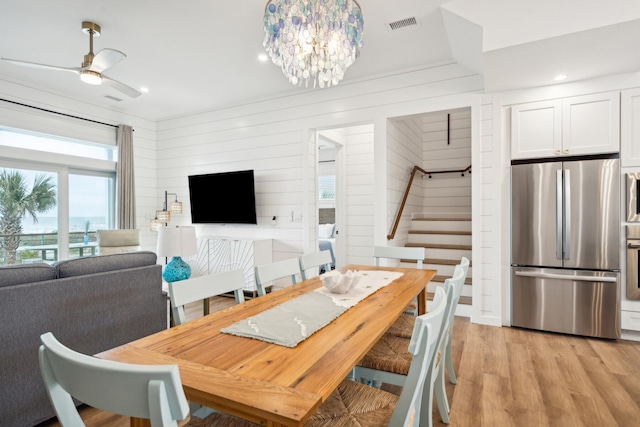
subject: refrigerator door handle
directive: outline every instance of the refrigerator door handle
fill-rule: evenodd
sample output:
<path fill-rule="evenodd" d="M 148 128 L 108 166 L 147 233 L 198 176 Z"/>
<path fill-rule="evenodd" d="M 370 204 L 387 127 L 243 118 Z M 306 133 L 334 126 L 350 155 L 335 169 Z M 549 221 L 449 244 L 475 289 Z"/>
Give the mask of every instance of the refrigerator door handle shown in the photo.
<path fill-rule="evenodd" d="M 571 208 L 570 181 L 570 170 L 566 169 L 564 173 L 564 198 L 565 202 L 564 227 L 564 234 L 563 238 L 564 242 L 564 259 L 568 261 L 571 257 Z"/>
<path fill-rule="evenodd" d="M 562 170 L 558 169 L 556 172 L 556 259 L 563 259 L 563 244 L 562 240 L 563 236 L 563 218 L 562 193 L 563 195 L 562 186 Z"/>
<path fill-rule="evenodd" d="M 616 277 L 587 276 L 565 275 L 560 274 L 542 273 L 532 272 L 526 271 L 516 271 L 515 274 L 517 276 L 547 279 L 569 280 L 576 281 L 603 282 L 609 282 L 613 283 L 617 281 Z"/>

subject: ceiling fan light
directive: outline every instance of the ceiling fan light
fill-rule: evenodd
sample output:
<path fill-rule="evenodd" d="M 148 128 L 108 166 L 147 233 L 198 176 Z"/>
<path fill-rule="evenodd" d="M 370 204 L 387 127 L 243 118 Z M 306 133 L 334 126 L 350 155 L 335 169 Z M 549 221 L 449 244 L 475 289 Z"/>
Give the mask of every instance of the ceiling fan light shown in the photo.
<path fill-rule="evenodd" d="M 95 85 L 100 85 L 102 82 L 102 76 L 97 72 L 89 70 L 85 70 L 80 72 L 80 79 L 85 83 Z"/>

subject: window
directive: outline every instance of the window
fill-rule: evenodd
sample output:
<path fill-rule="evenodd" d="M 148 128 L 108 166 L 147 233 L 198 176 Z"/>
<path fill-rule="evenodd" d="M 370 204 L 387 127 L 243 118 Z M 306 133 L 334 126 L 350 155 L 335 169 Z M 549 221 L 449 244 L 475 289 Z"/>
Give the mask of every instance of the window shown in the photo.
<path fill-rule="evenodd" d="M 28 133 L 0 128 L 0 146 L 3 146 L 0 156 L 0 265 L 37 262 L 51 262 L 72 257 L 95 255 L 96 230 L 113 228 L 115 224 L 115 176 L 114 147 Z"/>
<path fill-rule="evenodd" d="M 318 195 L 319 199 L 335 199 L 336 191 L 335 179 L 335 175 L 327 175 L 323 176 L 318 176 Z"/>

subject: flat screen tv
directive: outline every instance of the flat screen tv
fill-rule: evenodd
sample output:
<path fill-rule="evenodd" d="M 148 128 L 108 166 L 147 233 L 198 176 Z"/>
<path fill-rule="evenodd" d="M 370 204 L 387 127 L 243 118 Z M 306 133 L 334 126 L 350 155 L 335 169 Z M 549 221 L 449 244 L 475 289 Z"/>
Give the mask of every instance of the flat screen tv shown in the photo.
<path fill-rule="evenodd" d="M 257 224 L 255 196 L 254 171 L 249 170 L 188 176 L 192 223 L 197 224 Z"/>

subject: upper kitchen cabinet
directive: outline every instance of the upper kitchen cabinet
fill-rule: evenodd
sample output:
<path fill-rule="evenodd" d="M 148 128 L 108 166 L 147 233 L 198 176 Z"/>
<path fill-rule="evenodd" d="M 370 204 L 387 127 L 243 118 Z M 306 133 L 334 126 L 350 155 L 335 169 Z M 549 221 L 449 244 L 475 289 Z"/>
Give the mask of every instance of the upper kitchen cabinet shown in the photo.
<path fill-rule="evenodd" d="M 621 167 L 640 166 L 640 88 L 621 91 L 621 99 Z"/>
<path fill-rule="evenodd" d="M 513 159 L 565 156 L 618 152 L 620 145 L 620 104 L 618 91 L 562 99 L 514 105 L 511 110 L 512 120 L 512 151 L 511 155 Z"/>
<path fill-rule="evenodd" d="M 511 108 L 512 144 L 512 159 L 518 159 L 525 158 L 546 157 L 561 153 L 562 145 L 562 104 L 560 100 L 554 100 L 516 105 Z"/>

